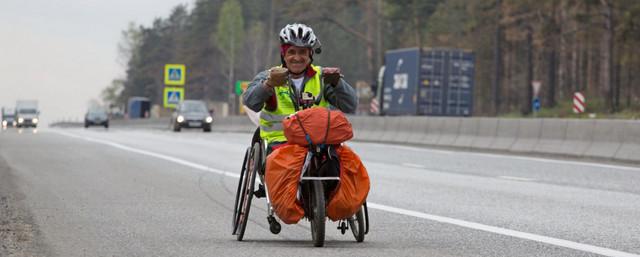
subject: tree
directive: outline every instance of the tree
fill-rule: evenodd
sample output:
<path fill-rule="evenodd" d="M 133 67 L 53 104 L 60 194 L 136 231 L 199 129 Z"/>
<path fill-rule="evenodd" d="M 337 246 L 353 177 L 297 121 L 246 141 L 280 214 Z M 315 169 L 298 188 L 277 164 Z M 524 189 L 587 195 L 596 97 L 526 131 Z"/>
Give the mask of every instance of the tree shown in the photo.
<path fill-rule="evenodd" d="M 124 99 L 120 98 L 123 88 L 124 90 L 124 85 L 125 81 L 122 79 L 114 79 L 108 87 L 104 88 L 101 92 L 101 98 L 103 103 L 107 106 L 117 106 L 124 105 Z"/>
<path fill-rule="evenodd" d="M 243 42 L 244 34 L 244 21 L 241 7 L 237 0 L 227 0 L 224 3 L 220 11 L 219 19 L 217 25 L 217 30 L 213 36 L 213 40 L 215 43 L 215 47 L 221 51 L 227 62 L 227 84 L 229 101 L 230 101 L 231 110 L 235 110 L 235 98 L 233 94 L 234 78 L 235 80 L 234 73 L 236 62 L 236 57 Z"/>

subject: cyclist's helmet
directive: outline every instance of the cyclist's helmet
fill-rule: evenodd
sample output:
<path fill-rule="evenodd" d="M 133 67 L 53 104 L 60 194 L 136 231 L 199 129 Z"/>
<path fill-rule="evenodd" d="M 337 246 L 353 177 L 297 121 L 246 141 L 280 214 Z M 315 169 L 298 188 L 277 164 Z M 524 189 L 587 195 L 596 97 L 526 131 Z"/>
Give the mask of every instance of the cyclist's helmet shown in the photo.
<path fill-rule="evenodd" d="M 282 28 L 279 35 L 280 41 L 282 45 L 292 45 L 294 46 L 312 48 L 318 55 L 321 51 L 321 44 L 311 28 L 304 24 L 295 23 L 293 24 L 289 24 Z"/>

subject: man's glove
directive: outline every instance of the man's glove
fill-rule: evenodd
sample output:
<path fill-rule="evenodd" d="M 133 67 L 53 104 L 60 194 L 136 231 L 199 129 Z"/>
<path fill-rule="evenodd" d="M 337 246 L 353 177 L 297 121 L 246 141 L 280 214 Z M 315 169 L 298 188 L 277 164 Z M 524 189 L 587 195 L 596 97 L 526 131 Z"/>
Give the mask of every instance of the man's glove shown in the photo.
<path fill-rule="evenodd" d="M 281 67 L 274 67 L 268 70 L 268 76 L 265 84 L 269 87 L 273 88 L 273 87 L 286 85 L 284 84 L 288 81 L 288 77 L 289 73 L 287 68 Z"/>
<path fill-rule="evenodd" d="M 322 68 L 322 70 L 323 80 L 325 84 L 328 84 L 334 87 L 338 85 L 339 81 L 342 76 L 340 72 L 340 69 L 335 67 L 324 67 L 326 68 Z"/>

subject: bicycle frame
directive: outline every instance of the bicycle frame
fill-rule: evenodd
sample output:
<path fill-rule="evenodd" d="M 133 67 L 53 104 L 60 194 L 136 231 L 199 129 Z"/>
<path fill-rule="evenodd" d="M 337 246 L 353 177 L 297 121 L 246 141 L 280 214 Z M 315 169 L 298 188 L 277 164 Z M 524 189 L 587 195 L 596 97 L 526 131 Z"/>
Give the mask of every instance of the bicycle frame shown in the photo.
<path fill-rule="evenodd" d="M 309 195 L 314 190 L 310 190 L 309 185 L 311 181 L 333 181 L 337 182 L 340 180 L 339 176 L 324 176 L 324 174 L 319 174 L 319 169 L 322 164 L 322 158 L 327 156 L 327 160 L 331 158 L 329 153 L 333 146 L 326 146 L 326 149 L 321 149 L 325 147 L 315 146 L 310 146 L 305 157 L 305 160 L 302 169 L 301 175 L 299 180 L 300 182 L 298 193 L 298 200 L 302 200 L 303 205 L 303 209 L 305 209 L 305 217 L 310 218 L 308 214 L 311 206 L 309 206 L 309 197 L 304 197 Z M 327 188 L 326 183 L 322 183 L 325 191 L 328 189 L 331 190 L 334 188 Z M 325 195 L 323 195 L 324 201 L 328 200 Z"/>

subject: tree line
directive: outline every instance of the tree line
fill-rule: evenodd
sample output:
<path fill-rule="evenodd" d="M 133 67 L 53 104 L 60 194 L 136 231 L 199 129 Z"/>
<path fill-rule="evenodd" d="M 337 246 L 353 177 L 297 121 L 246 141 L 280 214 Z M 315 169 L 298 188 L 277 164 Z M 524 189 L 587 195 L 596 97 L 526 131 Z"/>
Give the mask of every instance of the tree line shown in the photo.
<path fill-rule="evenodd" d="M 146 96 L 155 104 L 162 104 L 163 68 L 166 63 L 181 63 L 187 66 L 187 98 L 215 101 L 234 101 L 233 88 L 236 80 L 250 80 L 259 71 L 280 63 L 278 33 L 285 24 L 296 22 L 306 23 L 313 28 L 323 45 L 322 53 L 314 56 L 314 62 L 322 66 L 340 66 L 349 82 L 363 81 L 374 84 L 386 50 L 410 47 L 445 47 L 470 49 L 476 54 L 475 102 L 474 115 L 499 115 L 512 112 L 529 113 L 533 95 L 531 81 L 541 81 L 540 96 L 543 107 L 552 108 L 570 101 L 574 91 L 582 91 L 597 110 L 610 113 L 640 108 L 640 87 L 636 86 L 640 67 L 640 53 L 634 48 L 640 45 L 640 1 L 631 0 L 376 0 L 315 1 L 307 0 L 198 0 L 191 6 L 177 5 L 168 17 L 155 19 L 151 26 L 131 25 L 123 31 L 119 47 L 120 59 L 126 67 L 126 77 L 114 79 L 102 94 L 104 101 L 116 105 L 123 105 L 130 96 Z"/>

